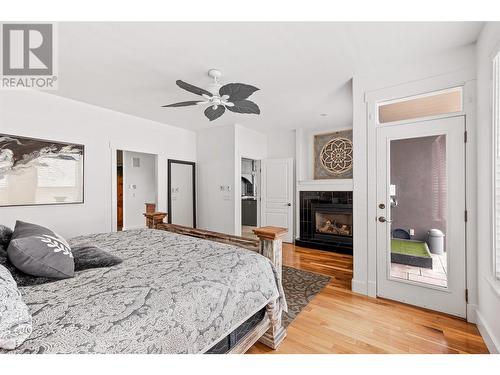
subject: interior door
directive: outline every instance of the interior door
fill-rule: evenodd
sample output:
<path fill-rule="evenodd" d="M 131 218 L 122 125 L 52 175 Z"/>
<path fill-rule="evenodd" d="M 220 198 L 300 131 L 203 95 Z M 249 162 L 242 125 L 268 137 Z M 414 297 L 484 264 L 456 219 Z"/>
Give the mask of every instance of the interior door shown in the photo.
<path fill-rule="evenodd" d="M 464 140 L 465 120 L 462 116 L 377 128 L 377 292 L 379 296 L 462 317 L 466 317 L 465 209 L 465 151 Z"/>
<path fill-rule="evenodd" d="M 282 238 L 286 242 L 293 242 L 293 159 L 289 158 L 283 159 L 265 159 L 261 161 L 261 226 L 275 226 L 287 228 L 289 232 Z"/>
<path fill-rule="evenodd" d="M 195 199 L 195 163 L 175 160 L 169 160 L 168 165 L 168 185 L 169 189 L 168 210 L 168 222 L 174 224 L 195 228 L 196 226 Z"/>

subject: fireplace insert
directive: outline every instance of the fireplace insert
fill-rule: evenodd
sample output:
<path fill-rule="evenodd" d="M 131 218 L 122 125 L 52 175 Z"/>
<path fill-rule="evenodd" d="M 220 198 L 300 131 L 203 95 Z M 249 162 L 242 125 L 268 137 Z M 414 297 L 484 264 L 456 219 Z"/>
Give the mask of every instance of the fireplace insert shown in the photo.
<path fill-rule="evenodd" d="M 295 241 L 297 245 L 345 253 L 352 254 L 353 221 L 352 208 L 352 192 L 300 192 L 301 201 L 300 212 L 300 238 Z"/>

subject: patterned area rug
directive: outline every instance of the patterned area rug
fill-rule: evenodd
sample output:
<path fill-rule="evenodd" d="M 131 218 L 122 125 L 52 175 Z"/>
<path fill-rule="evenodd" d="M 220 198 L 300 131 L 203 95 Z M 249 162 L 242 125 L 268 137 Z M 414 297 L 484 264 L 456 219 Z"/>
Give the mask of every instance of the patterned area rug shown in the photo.
<path fill-rule="evenodd" d="M 297 316 L 302 310 L 320 291 L 330 281 L 330 277 L 297 269 L 285 266 L 283 266 L 283 286 L 288 306 L 288 312 L 283 314 L 282 318 L 284 327 L 287 327 Z"/>

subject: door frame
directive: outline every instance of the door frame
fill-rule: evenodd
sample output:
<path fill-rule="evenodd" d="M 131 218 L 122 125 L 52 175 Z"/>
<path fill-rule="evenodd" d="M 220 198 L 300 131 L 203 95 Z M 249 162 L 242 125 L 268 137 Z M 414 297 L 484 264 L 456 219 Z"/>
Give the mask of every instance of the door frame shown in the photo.
<path fill-rule="evenodd" d="M 156 178 L 156 199 L 157 209 L 161 211 L 161 203 L 163 200 L 162 186 L 161 159 L 161 151 L 153 149 L 148 149 L 125 143 L 115 142 L 110 142 L 109 145 L 111 156 L 111 162 L 110 166 L 111 170 L 111 206 L 111 231 L 116 232 L 117 230 L 117 154 L 117 150 L 155 155 L 156 168 L 155 172 Z M 123 210 L 125 210 L 125 200 L 123 206 Z M 127 229 L 124 224 L 123 229 Z"/>
<path fill-rule="evenodd" d="M 459 186 L 453 198 L 451 194 L 447 194 L 449 198 L 455 200 L 447 202 L 447 242 L 452 249 L 460 249 L 461 254 L 450 257 L 451 254 L 457 254 L 455 250 L 448 252 L 447 263 L 452 273 L 447 273 L 448 288 L 409 280 L 403 280 L 390 276 L 391 261 L 388 257 L 390 242 L 390 234 L 386 223 L 377 223 L 377 296 L 390 299 L 390 294 L 398 301 L 430 309 L 435 306 L 439 307 L 439 311 L 464 318 L 466 314 L 466 297 L 465 293 L 467 276 L 466 265 L 466 223 L 463 213 L 465 209 L 465 145 L 462 138 L 465 128 L 465 116 L 461 115 L 430 120 L 421 120 L 390 127 L 378 127 L 377 132 L 377 199 L 377 204 L 384 203 L 387 207 L 377 210 L 378 216 L 385 216 L 392 220 L 392 214 L 388 200 L 390 177 L 390 165 L 391 161 L 390 144 L 392 140 L 406 140 L 445 134 L 447 139 L 446 146 L 446 166 L 447 184 L 454 185 L 448 178 L 454 176 L 460 179 L 464 184 Z M 408 126 L 408 135 L 384 131 L 396 128 L 403 129 Z M 457 161 L 450 156 L 449 152 L 460 153 L 461 158 Z M 406 298 L 407 292 L 416 293 L 414 298 Z M 416 289 L 411 288 L 423 288 L 425 294 L 420 295 Z M 446 298 L 450 305 L 444 305 L 442 298 Z M 448 121 L 448 124 L 434 123 L 436 121 Z M 460 123 L 460 128 L 456 127 L 455 121 Z M 384 284 L 385 290 L 381 291 Z"/>
<path fill-rule="evenodd" d="M 172 159 L 168 159 L 167 176 L 167 189 L 168 193 L 167 210 L 168 215 L 167 216 L 167 220 L 171 225 L 171 210 L 172 204 L 171 195 L 171 168 L 172 164 L 178 164 L 191 165 L 192 167 L 193 194 L 193 228 L 196 228 L 196 163 L 188 161 Z"/>
<path fill-rule="evenodd" d="M 294 230 L 295 224 L 295 182 L 294 173 L 294 158 L 267 158 L 260 160 L 261 164 L 260 167 L 261 171 L 260 176 L 260 198 L 260 222 L 262 226 L 265 222 L 264 217 L 265 210 L 264 209 L 265 200 L 263 199 L 264 195 L 264 186 L 266 182 L 265 174 L 263 172 L 263 166 L 267 161 L 276 160 L 286 160 L 287 164 L 288 172 L 290 176 L 290 196 L 289 209 L 288 220 L 290 229 L 287 235 L 290 239 L 290 242 L 283 240 L 285 242 L 294 244 L 295 238 Z"/>
<path fill-rule="evenodd" d="M 460 115 L 465 115 L 467 136 L 465 165 L 466 171 L 466 208 L 468 212 L 468 219 L 466 227 L 466 287 L 468 291 L 467 314 L 467 320 L 474 323 L 478 320 L 476 313 L 478 300 L 477 281 L 477 253 L 476 249 L 477 239 L 477 187 L 475 174 L 467 172 L 475 170 L 476 162 L 476 79 L 474 69 L 464 69 L 455 72 L 365 92 L 363 101 L 366 113 L 364 134 L 366 138 L 359 141 L 365 143 L 367 159 L 363 165 L 355 165 L 355 169 L 359 168 L 358 176 L 362 173 L 366 175 L 366 185 L 361 189 L 366 191 L 366 205 L 365 220 L 355 222 L 362 225 L 357 228 L 357 233 L 366 229 L 365 239 L 355 241 L 354 254 L 355 263 L 353 285 L 357 285 L 356 291 L 375 297 L 377 293 L 377 261 L 376 242 L 376 221 L 377 216 L 376 207 L 376 163 L 375 158 L 377 149 L 376 144 L 376 127 L 381 126 L 391 126 L 391 123 L 380 125 L 376 123 L 376 106 L 378 102 L 411 96 L 458 86 L 463 86 L 463 111 L 452 115 L 436 116 L 432 118 L 443 118 Z M 366 250 L 355 247 L 357 242 L 366 244 Z M 415 122 L 414 119 L 407 122 Z"/>

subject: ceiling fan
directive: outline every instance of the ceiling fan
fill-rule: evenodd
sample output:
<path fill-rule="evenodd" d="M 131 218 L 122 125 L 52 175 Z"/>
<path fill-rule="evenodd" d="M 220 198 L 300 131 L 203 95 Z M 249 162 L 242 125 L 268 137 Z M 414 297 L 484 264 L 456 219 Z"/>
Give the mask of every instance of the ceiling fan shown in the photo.
<path fill-rule="evenodd" d="M 260 109 L 258 105 L 248 99 L 258 88 L 250 85 L 239 83 L 230 83 L 222 86 L 218 81 L 222 74 L 219 70 L 211 69 L 207 74 L 215 80 L 205 89 L 194 86 L 181 80 L 177 80 L 176 83 L 179 87 L 194 94 L 202 96 L 204 100 L 192 101 L 187 101 L 161 106 L 164 107 L 180 107 L 198 105 L 206 105 L 207 107 L 204 112 L 205 116 L 211 121 L 215 120 L 224 114 L 226 110 L 237 113 L 250 114 L 260 114 Z"/>

